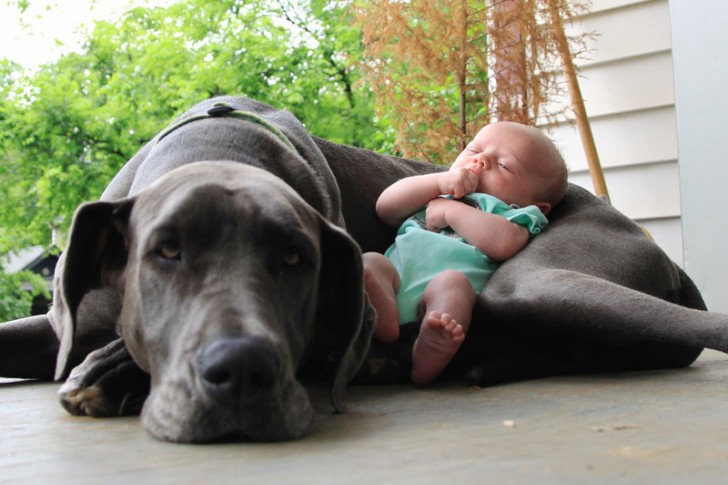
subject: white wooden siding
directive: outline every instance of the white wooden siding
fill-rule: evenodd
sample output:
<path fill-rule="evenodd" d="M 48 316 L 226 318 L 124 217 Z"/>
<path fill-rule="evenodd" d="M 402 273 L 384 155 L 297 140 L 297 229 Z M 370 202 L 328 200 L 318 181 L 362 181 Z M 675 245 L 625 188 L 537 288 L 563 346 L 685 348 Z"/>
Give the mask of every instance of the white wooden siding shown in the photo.
<path fill-rule="evenodd" d="M 669 7 L 667 1 L 634 1 L 610 2 L 604 0 L 593 3 L 590 13 L 582 18 L 579 26 L 579 30 L 599 33 L 592 43 L 595 48 L 584 64 L 617 60 L 629 57 L 654 53 L 671 49 L 671 37 Z M 607 9 L 605 4 L 615 4 L 620 2 L 619 9 L 614 5 Z"/>
<path fill-rule="evenodd" d="M 633 164 L 633 160 L 640 160 L 644 163 L 674 161 L 677 157 L 677 150 L 675 110 L 671 105 L 655 108 L 590 119 L 591 125 L 599 151 L 602 166 L 606 169 Z M 572 173 L 589 170 L 578 133 L 569 126 L 563 125 L 551 130 L 551 135 L 557 139 L 563 155 L 569 162 Z"/>
<path fill-rule="evenodd" d="M 679 264 L 683 263 L 682 251 L 680 193 L 677 153 L 677 137 L 669 7 L 668 0 L 593 0 L 591 11 L 570 28 L 574 31 L 595 32 L 597 36 L 588 43 L 591 50 L 586 59 L 579 62 L 581 89 L 613 205 L 647 229 L 669 256 Z M 571 169 L 570 174 L 571 181 L 593 191 L 585 157 L 573 120 L 551 129 L 550 133 L 561 149 Z M 568 97 L 555 102 L 568 103 Z"/>

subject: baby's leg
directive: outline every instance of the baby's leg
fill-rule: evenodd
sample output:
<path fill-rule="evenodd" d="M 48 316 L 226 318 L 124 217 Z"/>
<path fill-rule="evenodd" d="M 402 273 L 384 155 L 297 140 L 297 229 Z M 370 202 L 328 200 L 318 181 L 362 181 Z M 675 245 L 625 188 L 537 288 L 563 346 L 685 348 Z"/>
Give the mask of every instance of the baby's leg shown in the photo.
<path fill-rule="evenodd" d="M 396 292 L 400 281 L 396 270 L 389 260 L 382 254 L 373 252 L 363 254 L 365 289 L 370 301 L 377 313 L 377 319 L 374 334 L 381 342 L 390 343 L 397 341 L 399 337 L 399 313 L 396 301 Z"/>
<path fill-rule="evenodd" d="M 420 332 L 413 348 L 412 382 L 419 385 L 428 384 L 440 374 L 453 358 L 462 342 L 469 327 L 476 296 L 468 279 L 459 271 L 444 271 L 433 278 L 426 288 L 422 300 L 425 315 L 420 328 Z"/>

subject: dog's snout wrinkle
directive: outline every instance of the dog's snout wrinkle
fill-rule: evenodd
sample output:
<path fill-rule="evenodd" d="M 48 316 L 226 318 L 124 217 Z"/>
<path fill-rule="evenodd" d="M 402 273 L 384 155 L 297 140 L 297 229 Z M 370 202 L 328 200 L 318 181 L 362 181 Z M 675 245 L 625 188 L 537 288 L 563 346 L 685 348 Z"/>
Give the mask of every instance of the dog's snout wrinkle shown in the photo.
<path fill-rule="evenodd" d="M 235 339 L 217 340 L 204 347 L 199 353 L 197 362 L 200 379 L 203 388 L 210 397 L 224 405 L 234 406 L 240 402 L 248 402 L 263 398 L 275 389 L 279 379 L 281 363 L 277 353 L 270 342 L 261 337 L 241 337 Z"/>

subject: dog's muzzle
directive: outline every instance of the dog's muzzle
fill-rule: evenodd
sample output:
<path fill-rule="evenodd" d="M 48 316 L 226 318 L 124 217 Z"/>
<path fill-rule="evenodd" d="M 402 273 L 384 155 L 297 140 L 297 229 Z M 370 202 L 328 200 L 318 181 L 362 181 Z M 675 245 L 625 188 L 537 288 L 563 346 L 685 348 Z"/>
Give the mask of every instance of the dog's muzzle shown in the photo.
<path fill-rule="evenodd" d="M 207 395 L 220 405 L 227 407 L 233 407 L 250 405 L 260 400 L 265 400 L 275 393 L 279 382 L 281 364 L 279 355 L 268 340 L 258 337 L 240 337 L 233 339 L 221 339 L 208 344 L 198 352 L 197 369 L 201 386 Z"/>

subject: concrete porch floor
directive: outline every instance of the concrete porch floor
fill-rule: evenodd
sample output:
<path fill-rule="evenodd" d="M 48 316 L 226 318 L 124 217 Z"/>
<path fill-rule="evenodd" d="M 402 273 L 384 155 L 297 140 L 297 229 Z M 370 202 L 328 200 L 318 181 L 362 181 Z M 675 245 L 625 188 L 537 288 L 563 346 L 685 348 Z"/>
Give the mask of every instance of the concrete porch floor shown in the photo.
<path fill-rule="evenodd" d="M 181 445 L 159 442 L 147 435 L 136 418 L 95 419 L 70 417 L 59 405 L 55 396 L 59 384 L 0 380 L 0 483 L 148 484 L 297 483 L 658 483 L 720 483 L 728 476 L 728 355 L 707 350 L 691 368 L 678 370 L 556 378 L 478 389 L 449 386 L 424 390 L 404 386 L 354 387 L 348 389 L 349 412 L 343 415 L 321 414 L 315 433 L 300 441 L 267 444 L 245 443 L 203 445 Z"/>

